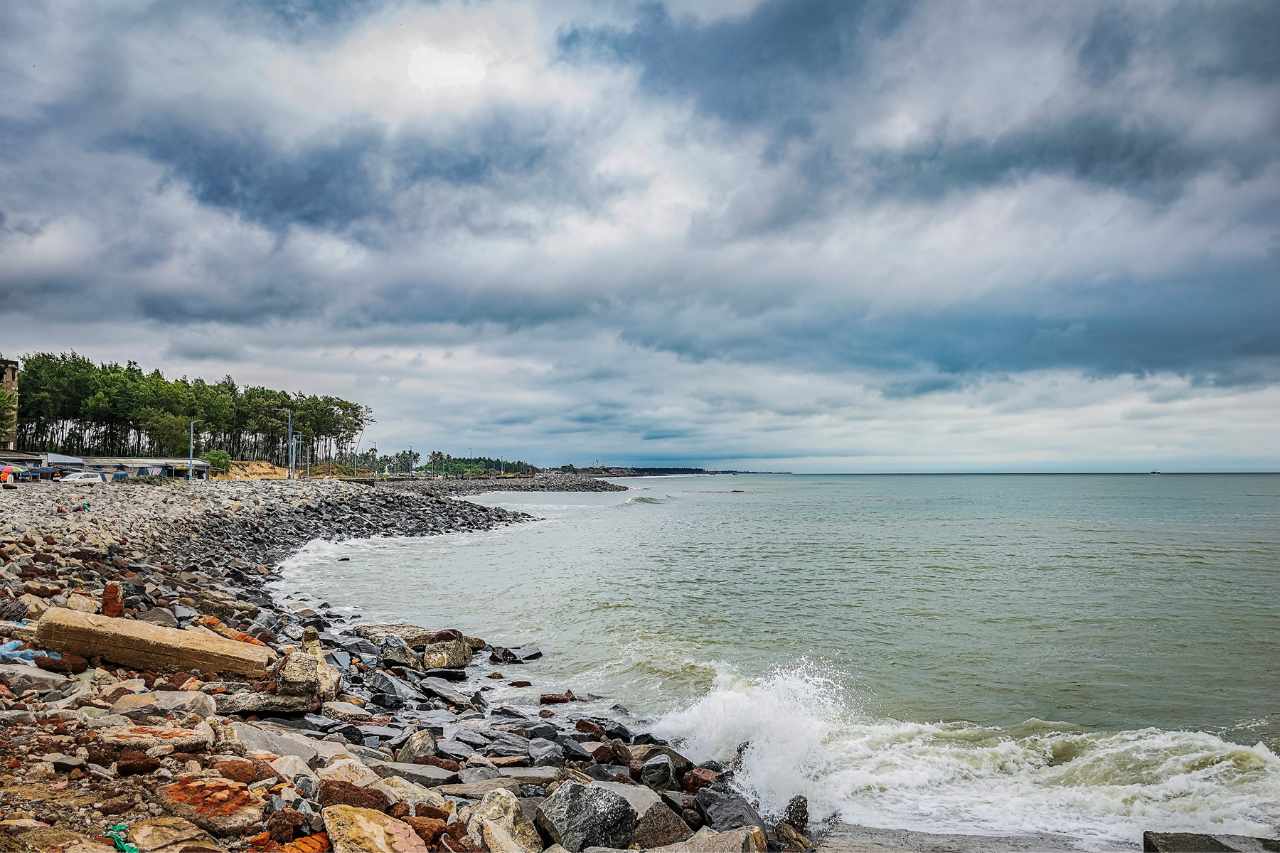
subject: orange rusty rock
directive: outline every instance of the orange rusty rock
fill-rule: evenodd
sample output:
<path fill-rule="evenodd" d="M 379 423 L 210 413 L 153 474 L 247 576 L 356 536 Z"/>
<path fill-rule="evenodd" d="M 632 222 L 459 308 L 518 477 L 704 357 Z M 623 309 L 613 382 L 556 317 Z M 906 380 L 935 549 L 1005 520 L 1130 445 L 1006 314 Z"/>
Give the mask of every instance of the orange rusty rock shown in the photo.
<path fill-rule="evenodd" d="M 255 799 L 244 784 L 224 779 L 198 779 L 180 781 L 164 787 L 161 791 L 168 800 L 190 806 L 198 815 L 211 817 L 229 815 L 252 803 Z"/>
<path fill-rule="evenodd" d="M 327 833 L 322 832 L 295 840 L 283 846 L 282 853 L 323 853 L 330 849 L 330 842 Z"/>
<path fill-rule="evenodd" d="M 102 596 L 101 613 L 106 616 L 118 618 L 122 616 L 124 611 L 122 593 L 122 589 L 119 583 L 112 581 L 105 585 Z"/>

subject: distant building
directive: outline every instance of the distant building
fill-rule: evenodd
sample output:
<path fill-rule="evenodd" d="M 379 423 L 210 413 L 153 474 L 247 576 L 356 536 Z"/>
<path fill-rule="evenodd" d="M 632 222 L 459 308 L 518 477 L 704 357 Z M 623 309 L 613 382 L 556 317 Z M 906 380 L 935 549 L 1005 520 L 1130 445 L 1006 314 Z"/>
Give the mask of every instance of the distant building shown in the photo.
<path fill-rule="evenodd" d="M 9 392 L 16 398 L 18 393 L 18 384 L 19 362 L 0 358 L 0 387 Z M 17 442 L 16 419 L 13 428 L 7 431 L 7 434 L 0 434 L 0 451 L 16 451 Z"/>
<path fill-rule="evenodd" d="M 111 476 L 117 472 L 122 472 L 130 476 L 187 477 L 188 458 L 85 457 L 82 462 L 86 470 L 97 471 Z M 194 459 L 191 464 L 193 476 L 198 479 L 206 479 L 210 468 L 209 462 L 199 459 Z"/>

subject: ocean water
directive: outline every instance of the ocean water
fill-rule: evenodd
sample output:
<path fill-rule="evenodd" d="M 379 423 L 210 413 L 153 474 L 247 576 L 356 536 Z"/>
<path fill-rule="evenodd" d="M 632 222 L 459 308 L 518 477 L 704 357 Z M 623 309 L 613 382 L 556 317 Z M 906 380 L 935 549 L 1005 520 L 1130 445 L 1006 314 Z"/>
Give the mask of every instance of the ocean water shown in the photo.
<path fill-rule="evenodd" d="M 287 562 L 278 591 L 373 620 L 403 620 L 431 626 L 456 626 L 503 644 L 538 641 L 546 657 L 517 671 L 543 688 L 571 688 L 604 708 L 619 702 L 698 758 L 729 758 L 746 742 L 739 781 L 771 811 L 798 792 L 809 796 L 812 815 L 875 827 L 983 834 L 1058 833 L 1087 850 L 1136 847 L 1143 829 L 1280 835 L 1280 476 L 752 476 L 623 479 L 630 492 L 590 494 L 492 493 L 475 500 L 530 512 L 541 521 L 487 533 L 313 544 Z M 497 689 L 496 701 L 535 702 L 537 690 Z"/>

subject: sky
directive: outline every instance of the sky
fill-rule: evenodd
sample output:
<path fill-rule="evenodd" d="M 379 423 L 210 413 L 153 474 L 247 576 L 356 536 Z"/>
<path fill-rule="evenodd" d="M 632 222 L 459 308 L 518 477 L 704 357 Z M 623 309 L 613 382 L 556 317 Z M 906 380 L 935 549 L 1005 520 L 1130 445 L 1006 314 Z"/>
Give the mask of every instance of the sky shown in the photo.
<path fill-rule="evenodd" d="M 500 454 L 546 464 L 593 462 L 826 472 L 1104 470 L 1280 470 L 1280 2 L 1200 2 L 1056 3 L 878 0 L 591 2 L 244 0 L 27 0 L 0 8 L 0 353 L 75 350 L 97 360 L 137 360 L 145 369 L 343 396 L 374 407 L 364 445 Z"/>

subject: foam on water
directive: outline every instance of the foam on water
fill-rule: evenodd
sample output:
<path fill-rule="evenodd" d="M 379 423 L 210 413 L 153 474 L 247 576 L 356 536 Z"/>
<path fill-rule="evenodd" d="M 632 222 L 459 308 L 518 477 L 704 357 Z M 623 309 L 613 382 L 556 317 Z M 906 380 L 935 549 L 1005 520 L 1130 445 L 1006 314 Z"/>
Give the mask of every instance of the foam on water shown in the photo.
<path fill-rule="evenodd" d="M 1273 835 L 1280 820 L 1280 759 L 1264 745 L 1241 746 L 1206 733 L 1149 729 L 1115 732 L 1085 732 L 1069 724 L 1034 720 L 1006 729 L 959 723 L 917 723 L 867 717 L 856 697 L 838 685 L 849 681 L 813 662 L 803 662 L 752 681 L 722 667 L 711 692 L 686 707 L 667 714 L 656 726 L 659 734 L 680 740 L 695 760 L 731 760 L 740 744 L 747 743 L 736 778 L 739 785 L 769 812 L 778 813 L 792 795 L 806 794 L 815 819 L 833 815 L 843 822 L 878 827 L 975 834 L 1057 833 L 1071 836 L 1085 848 L 1101 849 L 1136 843 L 1145 829 Z"/>

